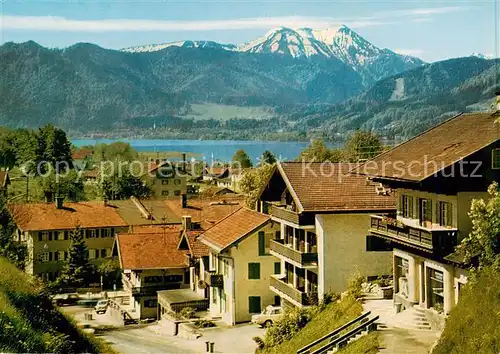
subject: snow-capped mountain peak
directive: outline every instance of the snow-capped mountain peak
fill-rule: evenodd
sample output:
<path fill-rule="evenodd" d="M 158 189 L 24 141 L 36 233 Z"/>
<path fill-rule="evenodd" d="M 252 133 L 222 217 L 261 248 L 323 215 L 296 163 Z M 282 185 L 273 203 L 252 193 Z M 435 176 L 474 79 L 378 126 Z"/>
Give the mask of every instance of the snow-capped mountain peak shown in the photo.
<path fill-rule="evenodd" d="M 478 52 L 474 52 L 469 56 L 474 57 L 476 57 L 482 59 L 493 59 L 493 56 L 485 54 Z"/>

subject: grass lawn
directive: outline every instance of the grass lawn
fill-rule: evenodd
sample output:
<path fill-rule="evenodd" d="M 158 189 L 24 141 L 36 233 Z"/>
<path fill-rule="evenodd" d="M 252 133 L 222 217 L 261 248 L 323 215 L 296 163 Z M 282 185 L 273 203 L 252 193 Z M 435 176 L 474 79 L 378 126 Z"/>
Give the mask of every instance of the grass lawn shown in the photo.
<path fill-rule="evenodd" d="M 478 278 L 476 282 L 470 282 L 461 292 L 460 299 L 457 305 L 451 312 L 447 319 L 445 328 L 433 353 L 436 354 L 460 354 L 464 353 L 487 354 L 500 353 L 500 273 L 496 270 L 487 268 L 483 268 L 477 272 Z"/>
<path fill-rule="evenodd" d="M 263 351 L 268 354 L 296 353 L 296 351 L 317 339 L 329 333 L 353 319 L 359 316 L 362 312 L 362 307 L 361 303 L 351 298 L 345 298 L 342 302 L 329 304 L 323 311 L 318 314 L 297 334 L 291 339 L 279 345 Z M 312 350 L 317 348 L 313 346 Z"/>
<path fill-rule="evenodd" d="M 26 182 L 26 178 L 18 167 L 14 167 L 9 171 L 9 175 L 11 183 L 8 187 L 8 203 L 22 203 L 26 202 L 26 195 L 27 189 Z M 39 197 L 38 185 L 34 178 L 28 178 L 28 183 L 29 201 L 38 201 Z"/>
<path fill-rule="evenodd" d="M 379 332 L 374 331 L 367 335 L 360 338 L 346 347 L 337 352 L 341 354 L 376 354 L 379 350 Z"/>
<path fill-rule="evenodd" d="M 231 105 L 224 105 L 212 103 L 206 103 L 202 104 L 191 104 L 191 111 L 184 118 L 192 118 L 196 120 L 208 119 L 212 118 L 216 120 L 224 121 L 233 118 L 256 119 L 268 119 L 276 115 L 274 111 L 270 110 L 269 108 L 256 106 L 257 107 L 243 107 Z"/>

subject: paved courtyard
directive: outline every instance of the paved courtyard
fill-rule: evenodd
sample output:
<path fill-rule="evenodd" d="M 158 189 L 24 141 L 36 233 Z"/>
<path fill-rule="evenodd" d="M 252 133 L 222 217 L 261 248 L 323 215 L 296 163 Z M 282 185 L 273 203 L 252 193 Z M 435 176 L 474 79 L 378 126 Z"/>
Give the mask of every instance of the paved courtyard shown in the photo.
<path fill-rule="evenodd" d="M 226 327 L 204 330 L 201 337 L 195 340 L 189 340 L 163 334 L 160 326 L 154 324 L 145 327 L 116 330 L 104 332 L 100 337 L 110 344 L 117 350 L 123 354 L 144 353 L 206 353 L 206 341 L 215 342 L 215 353 L 254 353 L 256 346 L 252 338 L 255 336 L 263 336 L 265 330 L 255 325 L 247 324 L 237 325 L 233 327 Z"/>

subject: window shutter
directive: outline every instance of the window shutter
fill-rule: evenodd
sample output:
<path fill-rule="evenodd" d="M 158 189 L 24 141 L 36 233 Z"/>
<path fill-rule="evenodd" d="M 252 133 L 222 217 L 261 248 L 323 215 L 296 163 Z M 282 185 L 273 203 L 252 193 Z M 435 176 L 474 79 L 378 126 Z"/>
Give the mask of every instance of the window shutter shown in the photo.
<path fill-rule="evenodd" d="M 250 296 L 249 299 L 249 313 L 261 313 L 261 300 L 260 296 Z"/>
<path fill-rule="evenodd" d="M 69 238 L 69 231 L 64 231 L 64 240 L 68 240 Z"/>
<path fill-rule="evenodd" d="M 281 274 L 281 262 L 275 262 L 274 265 L 274 274 Z"/>
<path fill-rule="evenodd" d="M 259 249 L 259 256 L 261 256 L 265 255 L 265 233 L 262 231 L 258 233 Z"/>
<path fill-rule="evenodd" d="M 51 261 L 52 261 L 52 252 L 48 252 L 48 260 Z"/>
<path fill-rule="evenodd" d="M 248 279 L 260 279 L 260 263 L 248 263 Z"/>

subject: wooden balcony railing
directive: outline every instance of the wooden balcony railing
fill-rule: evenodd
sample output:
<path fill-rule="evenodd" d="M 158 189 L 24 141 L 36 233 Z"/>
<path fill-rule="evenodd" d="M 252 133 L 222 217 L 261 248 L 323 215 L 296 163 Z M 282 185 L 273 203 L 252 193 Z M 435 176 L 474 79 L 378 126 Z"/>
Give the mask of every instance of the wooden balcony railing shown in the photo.
<path fill-rule="evenodd" d="M 311 293 L 307 293 L 293 287 L 282 280 L 275 276 L 270 276 L 270 286 L 273 291 L 280 295 L 284 294 L 295 302 L 303 306 L 312 305 L 318 301 L 318 297 L 317 292 Z"/>
<path fill-rule="evenodd" d="M 314 225 L 314 215 L 310 214 L 300 214 L 294 211 L 287 209 L 283 206 L 279 206 L 274 204 L 268 204 L 267 209 L 269 214 L 278 219 L 281 219 L 292 223 L 298 225 Z"/>
<path fill-rule="evenodd" d="M 316 266 L 318 261 L 318 256 L 317 252 L 302 252 L 295 249 L 284 244 L 284 240 L 271 240 L 270 247 L 271 252 L 278 256 L 282 256 L 303 266 Z"/>
<path fill-rule="evenodd" d="M 156 295 L 157 290 L 158 291 L 165 290 L 180 289 L 181 287 L 181 283 L 164 283 L 160 284 L 150 284 L 138 287 L 132 287 L 131 289 L 132 295 L 137 296 Z"/>
<path fill-rule="evenodd" d="M 209 286 L 214 287 L 219 287 L 219 288 L 223 287 L 223 275 L 221 274 L 217 274 L 216 271 L 205 271 L 205 281 Z"/>
<path fill-rule="evenodd" d="M 396 219 L 376 215 L 371 216 L 371 233 L 389 239 L 428 251 L 437 252 L 452 252 L 457 243 L 457 229 L 448 229 L 428 230 L 407 225 Z"/>

